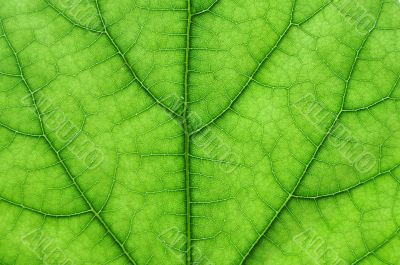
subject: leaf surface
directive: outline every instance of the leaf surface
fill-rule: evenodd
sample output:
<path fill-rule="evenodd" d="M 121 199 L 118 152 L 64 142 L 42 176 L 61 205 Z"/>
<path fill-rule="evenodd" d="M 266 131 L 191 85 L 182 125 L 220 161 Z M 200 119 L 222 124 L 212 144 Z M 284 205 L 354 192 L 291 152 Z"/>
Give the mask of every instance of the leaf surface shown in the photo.
<path fill-rule="evenodd" d="M 84 265 L 103 264 L 270 265 L 297 264 L 400 264 L 400 51 L 400 3 L 394 0 L 235 0 L 153 0 L 0 0 L 0 264 L 80 264 Z"/>

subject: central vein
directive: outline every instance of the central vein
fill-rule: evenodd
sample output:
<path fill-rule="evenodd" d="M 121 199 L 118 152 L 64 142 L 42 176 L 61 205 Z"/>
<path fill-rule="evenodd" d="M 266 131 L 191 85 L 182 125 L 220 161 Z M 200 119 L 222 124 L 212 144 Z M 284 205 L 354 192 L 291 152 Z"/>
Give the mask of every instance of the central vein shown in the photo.
<path fill-rule="evenodd" d="M 191 215 L 190 176 L 190 163 L 189 159 L 190 145 L 190 137 L 188 115 L 188 88 L 189 64 L 190 42 L 190 35 L 192 19 L 191 8 L 191 0 L 187 0 L 187 21 L 186 38 L 185 61 L 184 93 L 183 112 L 182 121 L 184 133 L 184 149 L 185 171 L 185 180 L 186 202 L 186 264 L 190 265 L 192 256 L 191 253 Z"/>

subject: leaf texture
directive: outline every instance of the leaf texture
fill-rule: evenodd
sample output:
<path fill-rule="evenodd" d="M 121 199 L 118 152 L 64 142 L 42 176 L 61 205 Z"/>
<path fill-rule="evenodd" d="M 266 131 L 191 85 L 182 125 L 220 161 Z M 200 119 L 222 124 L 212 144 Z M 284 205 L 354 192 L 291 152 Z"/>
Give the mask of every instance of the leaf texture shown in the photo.
<path fill-rule="evenodd" d="M 398 0 L 168 0 L 0 0 L 0 264 L 9 265 L 63 264 L 206 265 L 366 264 L 371 265 L 400 264 L 400 8 Z"/>

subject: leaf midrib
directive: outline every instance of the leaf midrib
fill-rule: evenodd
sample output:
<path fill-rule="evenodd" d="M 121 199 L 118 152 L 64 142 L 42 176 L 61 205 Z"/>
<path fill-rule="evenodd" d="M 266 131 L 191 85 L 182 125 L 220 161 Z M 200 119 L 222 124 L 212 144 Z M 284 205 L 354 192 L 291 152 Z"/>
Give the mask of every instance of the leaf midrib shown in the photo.
<path fill-rule="evenodd" d="M 190 139 L 191 135 L 189 131 L 188 107 L 189 101 L 189 61 L 191 41 L 191 36 L 190 38 L 191 30 L 192 17 L 191 8 L 191 0 L 187 0 L 187 17 L 186 36 L 185 59 L 185 65 L 184 88 L 184 95 L 182 123 L 184 132 L 184 153 L 185 175 L 186 215 L 186 264 L 190 265 L 192 260 L 191 247 L 192 240 L 191 237 L 191 190 L 190 183 L 191 185 L 190 176 Z"/>

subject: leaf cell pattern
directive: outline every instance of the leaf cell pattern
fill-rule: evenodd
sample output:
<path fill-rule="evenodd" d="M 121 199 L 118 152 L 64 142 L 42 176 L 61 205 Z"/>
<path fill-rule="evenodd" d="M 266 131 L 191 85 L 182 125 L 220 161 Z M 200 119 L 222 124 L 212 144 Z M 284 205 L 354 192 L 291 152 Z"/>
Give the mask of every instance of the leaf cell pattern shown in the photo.
<path fill-rule="evenodd" d="M 400 11 L 398 0 L 201 0 L 0 0 L 0 264 L 134 264 L 239 265 L 314 264 L 400 264 Z"/>

